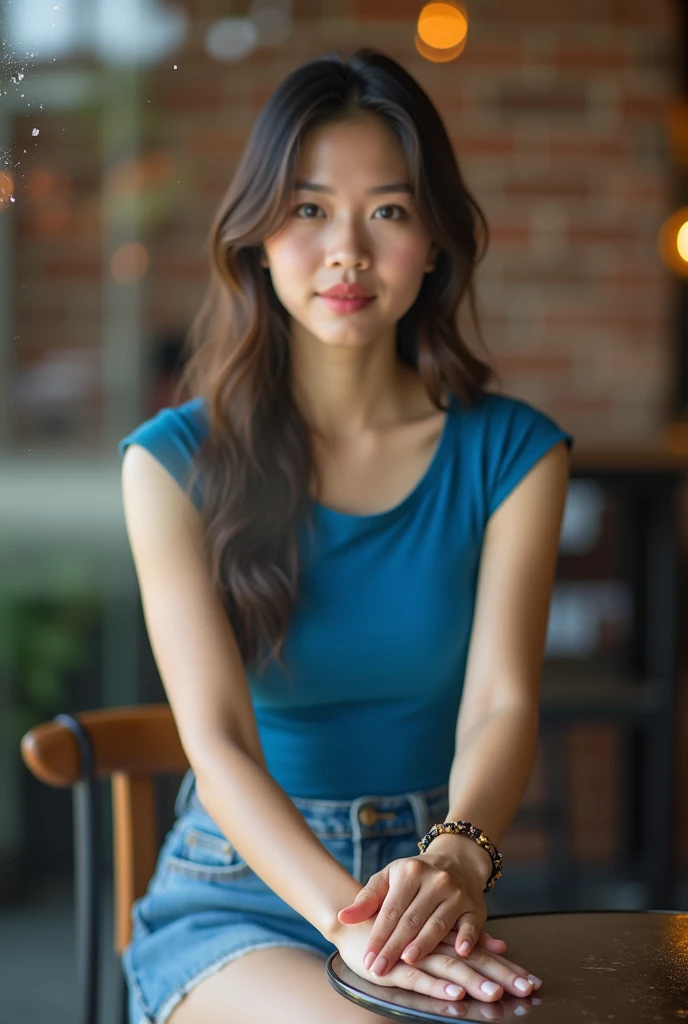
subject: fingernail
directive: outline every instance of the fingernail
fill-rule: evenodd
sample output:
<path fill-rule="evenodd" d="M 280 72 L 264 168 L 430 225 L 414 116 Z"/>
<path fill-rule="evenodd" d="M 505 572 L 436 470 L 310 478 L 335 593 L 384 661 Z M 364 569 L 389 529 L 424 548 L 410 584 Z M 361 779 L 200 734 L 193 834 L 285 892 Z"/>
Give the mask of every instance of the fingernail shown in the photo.
<path fill-rule="evenodd" d="M 371 970 L 374 973 L 381 975 L 384 971 L 387 965 L 387 958 L 379 956 L 376 961 L 375 961 Z"/>
<path fill-rule="evenodd" d="M 364 960 L 364 964 L 366 969 L 370 969 L 372 963 L 375 961 L 376 955 L 374 951 L 370 951 L 366 956 Z"/>
<path fill-rule="evenodd" d="M 528 980 L 521 977 L 518 977 L 514 982 L 514 987 L 520 991 L 525 993 L 529 993 L 532 989 L 533 983 Z"/>
<path fill-rule="evenodd" d="M 499 991 L 500 987 L 499 985 L 491 981 L 484 981 L 480 987 L 483 992 L 488 995 L 492 995 Z"/>
<path fill-rule="evenodd" d="M 445 993 L 451 997 L 457 997 L 465 991 L 459 986 L 454 984 L 448 984 L 445 988 Z"/>
<path fill-rule="evenodd" d="M 470 951 L 471 945 L 470 947 L 470 942 L 466 941 L 465 941 L 461 944 L 459 952 L 462 953 L 466 953 Z"/>
<path fill-rule="evenodd" d="M 538 986 L 538 987 L 542 985 L 542 980 L 537 977 L 529 973 L 528 977 L 534 986 Z"/>
<path fill-rule="evenodd" d="M 418 946 L 413 945 L 406 950 L 402 953 L 402 958 L 405 962 L 410 963 L 417 959 L 420 951 Z"/>

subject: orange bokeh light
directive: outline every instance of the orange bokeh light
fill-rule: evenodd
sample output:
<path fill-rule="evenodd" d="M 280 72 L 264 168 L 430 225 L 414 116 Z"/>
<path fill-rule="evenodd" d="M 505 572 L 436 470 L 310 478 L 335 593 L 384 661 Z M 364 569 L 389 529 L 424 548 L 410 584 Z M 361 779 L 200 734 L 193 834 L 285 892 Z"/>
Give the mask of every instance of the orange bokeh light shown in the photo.
<path fill-rule="evenodd" d="M 0 211 L 1 211 L 11 206 L 10 197 L 13 193 L 14 189 L 14 182 L 12 176 L 5 172 L 0 172 Z"/>
<path fill-rule="evenodd" d="M 442 0 L 442 2 L 431 2 L 426 4 L 421 11 L 418 19 L 417 32 L 422 42 L 434 49 L 452 49 L 458 46 L 465 40 L 468 29 L 468 15 L 462 5 Z"/>
<path fill-rule="evenodd" d="M 688 277 L 688 207 L 682 207 L 669 216 L 662 225 L 658 234 L 657 247 L 660 256 L 664 264 L 671 272 L 683 277 Z"/>
<path fill-rule="evenodd" d="M 163 182 L 171 175 L 174 168 L 174 162 L 172 156 L 164 150 L 152 150 L 147 153 L 120 161 L 109 170 L 107 177 L 107 186 L 115 193 L 119 195 L 134 195 L 147 187 L 155 187 Z"/>
<path fill-rule="evenodd" d="M 449 62 L 457 58 L 464 50 L 466 43 L 466 38 L 457 46 L 449 49 L 439 49 L 428 46 L 416 32 L 415 43 L 417 51 L 426 59 L 432 62 L 439 63 L 444 63 Z"/>
<path fill-rule="evenodd" d="M 113 278 L 119 285 L 131 285 L 139 282 L 147 270 L 149 262 L 149 256 L 147 248 L 139 243 L 124 243 L 113 254 L 110 261 L 110 271 Z"/>
<path fill-rule="evenodd" d="M 31 168 L 27 175 L 27 186 L 29 194 L 34 198 L 44 198 L 52 193 L 54 186 L 54 175 L 52 171 L 43 167 Z"/>

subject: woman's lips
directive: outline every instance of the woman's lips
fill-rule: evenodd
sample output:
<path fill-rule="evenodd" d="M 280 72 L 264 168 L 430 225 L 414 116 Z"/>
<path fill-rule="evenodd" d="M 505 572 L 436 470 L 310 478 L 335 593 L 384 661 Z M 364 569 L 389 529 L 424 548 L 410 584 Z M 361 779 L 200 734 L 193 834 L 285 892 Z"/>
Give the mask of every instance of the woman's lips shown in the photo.
<path fill-rule="evenodd" d="M 374 299 L 374 296 L 368 297 L 345 298 L 325 295 L 319 295 L 323 302 L 331 309 L 336 312 L 343 313 L 351 313 L 362 309 L 369 305 Z"/>

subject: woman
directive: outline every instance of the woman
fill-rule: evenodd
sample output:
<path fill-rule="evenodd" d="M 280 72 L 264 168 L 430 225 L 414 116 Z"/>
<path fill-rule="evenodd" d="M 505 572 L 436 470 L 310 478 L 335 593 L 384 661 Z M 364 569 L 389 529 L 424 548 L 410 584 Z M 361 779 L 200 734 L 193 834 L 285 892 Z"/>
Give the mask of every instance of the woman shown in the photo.
<path fill-rule="evenodd" d="M 191 768 L 176 799 L 177 820 L 165 839 L 149 890 L 133 907 L 133 938 L 124 955 L 132 1024 L 263 1024 L 268 1021 L 363 1024 L 380 1016 L 342 998 L 327 982 L 323 961 L 336 948 L 352 971 L 376 983 L 430 996 L 443 1009 L 467 996 L 486 1001 L 530 995 L 541 981 L 504 958 L 505 944 L 484 932 L 486 888 L 499 876 L 498 844 L 516 812 L 533 767 L 538 731 L 538 684 L 569 472 L 570 435 L 524 401 L 486 390 L 493 372 L 468 349 L 457 320 L 463 298 L 472 299 L 472 276 L 485 236 L 484 218 L 463 183 L 442 120 L 419 84 L 391 58 L 366 48 L 348 59 L 332 54 L 302 64 L 281 83 L 260 115 L 210 232 L 210 287 L 189 333 L 184 387 L 193 397 L 145 422 L 121 441 L 125 517 L 152 648 Z M 444 821 L 472 823 L 472 833 L 427 834 Z"/>

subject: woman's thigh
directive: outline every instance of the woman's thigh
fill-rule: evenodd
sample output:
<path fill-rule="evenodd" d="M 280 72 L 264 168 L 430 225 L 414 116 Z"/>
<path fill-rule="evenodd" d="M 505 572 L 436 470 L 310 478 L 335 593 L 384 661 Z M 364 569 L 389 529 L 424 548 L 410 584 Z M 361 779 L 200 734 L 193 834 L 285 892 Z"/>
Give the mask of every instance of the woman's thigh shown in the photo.
<path fill-rule="evenodd" d="M 304 950 L 285 947 L 274 947 L 268 949 L 249 951 L 197 984 L 170 1014 L 167 1024 L 284 1024 L 380 1024 L 381 1016 L 356 1005 L 337 993 L 327 980 L 324 959 Z"/>

